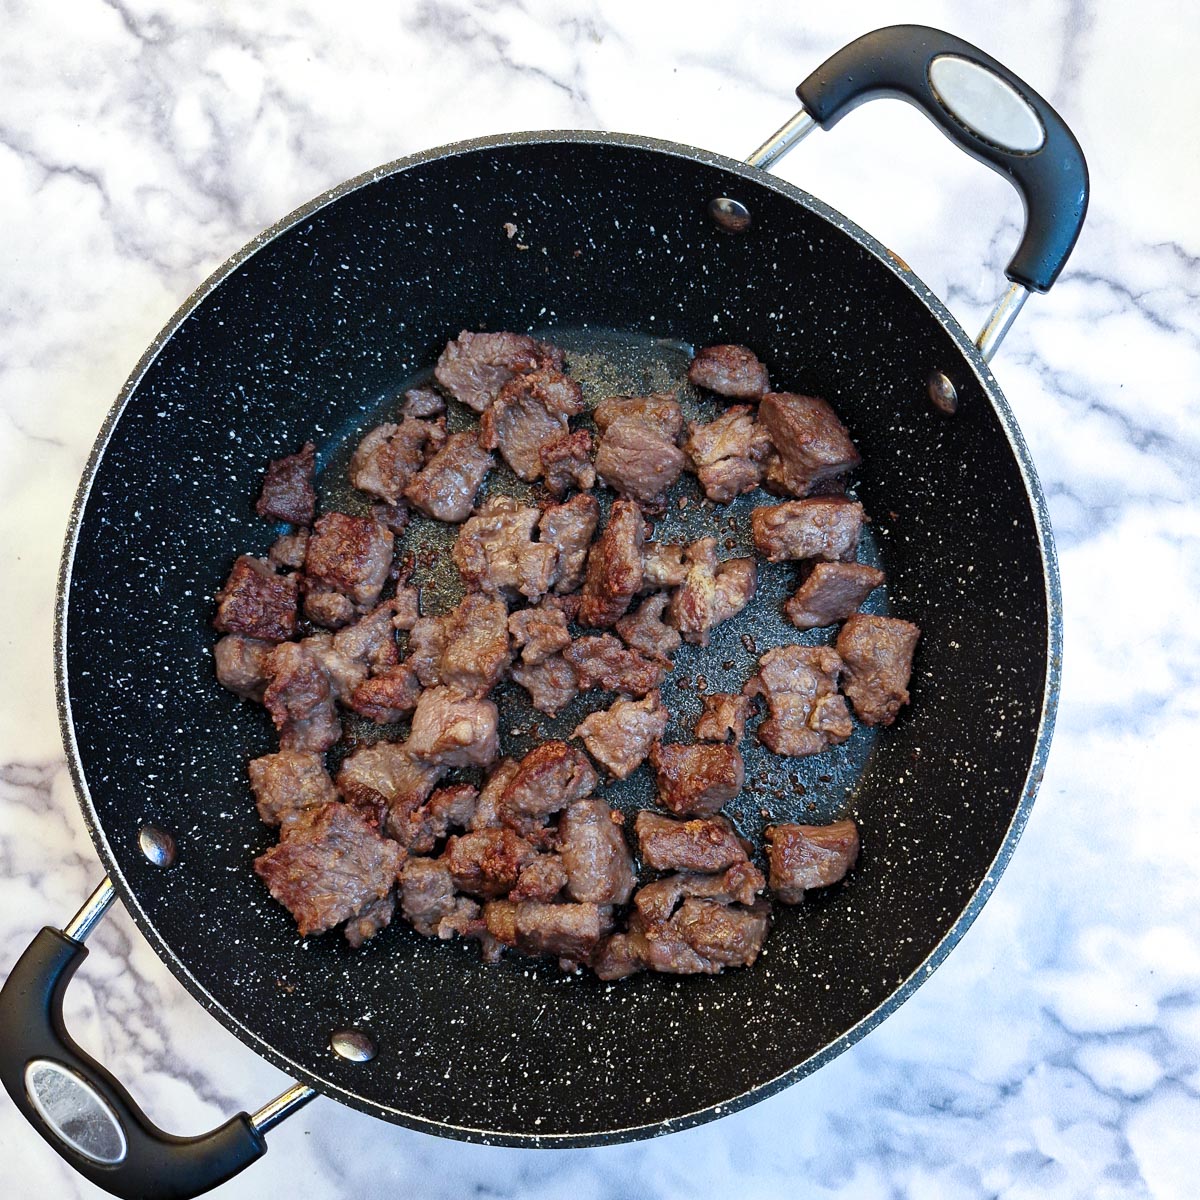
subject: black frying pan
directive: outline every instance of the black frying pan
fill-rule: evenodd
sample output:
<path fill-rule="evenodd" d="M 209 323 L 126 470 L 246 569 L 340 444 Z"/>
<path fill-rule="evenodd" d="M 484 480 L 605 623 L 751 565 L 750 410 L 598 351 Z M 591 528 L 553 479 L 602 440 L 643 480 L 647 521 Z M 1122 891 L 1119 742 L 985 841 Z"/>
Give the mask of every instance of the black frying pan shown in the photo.
<path fill-rule="evenodd" d="M 57 665 L 63 733 L 84 812 L 109 878 L 65 930 L 44 929 L 11 973 L 0 999 L 0 1072 L 13 1099 L 52 1146 L 94 1182 L 120 1196 L 194 1196 L 264 1153 L 263 1132 L 318 1091 L 395 1123 L 464 1139 L 525 1146 L 588 1145 L 643 1137 L 711 1119 L 767 1095 L 828 1061 L 896 1008 L 949 952 L 990 893 L 1026 821 L 1047 751 L 1059 680 L 1060 614 L 1056 566 L 1043 498 L 1020 433 L 986 363 L 1027 291 L 1047 290 L 1074 244 L 1086 209 L 1087 172 L 1077 143 L 1047 103 L 976 48 L 935 30 L 898 26 L 858 40 L 800 85 L 805 111 L 745 164 L 677 144 L 599 133 L 547 133 L 486 139 L 411 157 L 350 182 L 295 213 L 239 253 L 191 297 L 141 361 L 104 426 L 81 486 L 63 561 Z M 245 762 L 275 746 L 266 714 L 220 690 L 210 668 L 212 594 L 237 552 L 262 552 L 274 534 L 250 509 L 264 461 L 312 437 L 320 446 L 324 503 L 349 503 L 332 485 L 356 439 L 461 327 L 550 331 L 591 391 L 636 391 L 676 377 L 692 346 L 744 341 L 766 358 L 776 384 L 829 397 L 865 458 L 854 488 L 874 518 L 869 552 L 887 567 L 890 609 L 923 627 L 911 707 L 894 727 L 810 760 L 753 761 L 737 820 L 858 818 L 865 852 L 851 882 L 798 909 L 781 909 L 760 963 L 716 978 L 637 977 L 612 986 L 520 960 L 484 969 L 471 945 L 430 943 L 397 924 L 357 953 L 335 935 L 302 941 L 249 868 L 272 835 L 258 821 L 245 783 Z M 1012 286 L 976 345 L 905 265 L 832 209 L 762 170 L 816 123 L 828 128 L 858 102 L 883 93 L 912 99 L 965 149 L 1011 178 L 1025 198 L 1029 223 L 1008 272 Z M 149 1124 L 125 1091 L 66 1035 L 60 1002 L 90 929 L 116 893 L 181 982 L 231 1030 L 301 1082 L 278 1101 L 195 1140 L 172 1139 Z M 757 653 L 786 636 L 774 608 L 790 579 L 767 572 L 760 602 L 702 657 L 680 658 L 668 700 L 678 730 L 689 726 L 699 672 L 716 688 L 741 685 Z M 714 517 L 674 513 L 663 535 L 698 537 Z M 745 535 L 746 500 L 720 517 L 734 547 Z M 614 803 L 641 804 L 634 779 Z"/>

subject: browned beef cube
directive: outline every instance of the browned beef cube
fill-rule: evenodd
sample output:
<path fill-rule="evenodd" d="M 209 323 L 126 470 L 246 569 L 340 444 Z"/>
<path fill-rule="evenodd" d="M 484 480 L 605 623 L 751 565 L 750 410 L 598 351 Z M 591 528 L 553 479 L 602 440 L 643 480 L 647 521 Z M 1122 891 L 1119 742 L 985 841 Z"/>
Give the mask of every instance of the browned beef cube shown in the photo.
<path fill-rule="evenodd" d="M 512 679 L 526 689 L 529 694 L 532 707 L 552 717 L 556 716 L 579 694 L 575 669 L 559 654 L 555 654 L 533 666 L 523 661 L 514 665 L 511 672 Z"/>
<path fill-rule="evenodd" d="M 815 559 L 828 562 L 854 560 L 864 517 L 863 505 L 843 497 L 820 497 L 755 508 L 751 515 L 752 533 L 756 548 L 771 562 L 792 560 Z"/>
<path fill-rule="evenodd" d="M 506 757 L 493 768 L 480 792 L 474 815 L 471 820 L 469 828 L 473 830 L 488 828 L 499 828 L 502 824 L 500 813 L 500 801 L 504 791 L 519 769 L 517 761 Z"/>
<path fill-rule="evenodd" d="M 641 590 L 646 591 L 677 587 L 685 581 L 689 568 L 684 556 L 688 547 L 681 544 L 646 543 L 643 550 Z"/>
<path fill-rule="evenodd" d="M 499 816 L 504 824 L 521 832 L 529 831 L 544 823 L 544 818 L 591 794 L 598 781 L 596 773 L 582 751 L 561 741 L 546 741 L 521 759 L 501 794 L 498 805 Z"/>
<path fill-rule="evenodd" d="M 566 617 L 562 609 L 548 603 L 513 613 L 508 619 L 509 632 L 515 645 L 520 648 L 522 660 L 529 666 L 537 665 L 571 644 Z"/>
<path fill-rule="evenodd" d="M 366 608 L 376 603 L 392 566 L 394 536 L 385 526 L 369 517 L 358 517 L 333 511 L 318 519 L 307 547 L 305 569 L 307 578 L 346 596 L 357 609 Z"/>
<path fill-rule="evenodd" d="M 217 679 L 225 687 L 239 696 L 261 702 L 269 679 L 269 657 L 276 643 L 229 633 L 217 641 L 213 649 Z"/>
<path fill-rule="evenodd" d="M 296 920 L 301 937 L 319 933 L 361 913 L 369 905 L 383 898 L 393 888 L 405 854 L 397 844 L 380 836 L 375 828 L 351 807 L 334 802 L 312 811 L 304 820 L 291 822 L 284 830 L 282 841 L 255 860 L 255 869 L 275 899 L 289 909 Z"/>
<path fill-rule="evenodd" d="M 769 380 L 766 368 L 749 349 L 743 346 L 726 344 L 710 346 L 700 350 L 693 359 L 688 370 L 689 381 L 697 386 L 726 397 L 756 400 L 769 390 Z"/>
<path fill-rule="evenodd" d="M 865 564 L 834 562 L 817 562 L 792 598 L 785 603 L 784 611 L 790 621 L 799 628 L 806 629 L 831 625 L 852 615 L 871 591 L 885 582 L 884 572 Z"/>
<path fill-rule="evenodd" d="M 463 525 L 453 550 L 453 557 L 467 588 L 513 599 L 519 594 L 535 602 L 551 588 L 557 561 L 557 551 L 553 545 L 532 540 L 534 530 L 542 514 L 537 508 L 524 506 L 509 496 L 496 496 L 491 498 Z"/>
<path fill-rule="evenodd" d="M 845 664 L 844 691 L 859 718 L 869 725 L 889 725 L 894 722 L 901 706 L 909 702 L 908 683 L 911 675 L 913 654 L 921 632 L 915 624 L 894 618 L 856 614 L 847 621 L 839 634 L 837 648 Z"/>
<path fill-rule="evenodd" d="M 568 433 L 568 417 L 578 414 L 583 409 L 582 392 L 577 382 L 553 369 L 516 376 L 504 384 L 492 405 L 485 410 L 480 421 L 480 445 L 487 450 L 499 449 L 502 456 L 519 478 L 530 482 L 543 474 L 542 449 Z"/>
<path fill-rule="evenodd" d="M 260 516 L 301 526 L 311 525 L 314 517 L 316 498 L 313 480 L 315 468 L 315 445 L 307 442 L 297 454 L 270 461 L 266 471 L 262 492 L 256 504 L 256 512 Z"/>
<path fill-rule="evenodd" d="M 625 978 L 643 969 L 645 965 L 640 951 L 644 944 L 643 940 L 626 932 L 618 932 L 602 939 L 588 963 L 602 981 L 613 981 Z"/>
<path fill-rule="evenodd" d="M 753 410 L 748 406 L 732 406 L 709 424 L 691 424 L 688 440 L 683 445 L 707 497 L 717 503 L 726 503 L 743 493 L 753 490 L 762 481 L 765 463 L 772 449 L 766 430 L 754 418 Z"/>
<path fill-rule="evenodd" d="M 389 833 L 413 854 L 431 854 L 438 842 L 452 829 L 466 830 L 470 827 L 477 811 L 479 792 L 469 784 L 457 784 L 436 789 L 430 796 L 428 801 L 409 815 L 405 825 L 397 821 L 394 827 L 389 827 Z"/>
<path fill-rule="evenodd" d="M 399 424 L 385 423 L 369 431 L 359 444 L 351 460 L 349 471 L 350 482 L 354 487 L 391 505 L 399 503 L 406 487 L 425 462 L 446 440 L 444 422 L 435 423 L 422 420 L 406 419 Z"/>
<path fill-rule="evenodd" d="M 620 419 L 613 422 L 602 435 L 596 449 L 595 470 L 599 480 L 621 495 L 637 501 L 647 513 L 660 513 L 665 510 L 666 494 L 678 479 L 688 459 L 674 442 L 639 420 Z"/>
<path fill-rule="evenodd" d="M 709 872 L 723 872 L 736 863 L 747 860 L 746 851 L 729 823 L 720 817 L 701 819 L 679 820 L 644 810 L 638 813 L 634 824 L 642 861 L 652 869 Z"/>
<path fill-rule="evenodd" d="M 854 820 L 845 820 L 824 826 L 781 824 L 765 829 L 766 851 L 770 868 L 770 889 L 777 899 L 786 904 L 798 904 L 803 900 L 806 890 L 825 887 L 840 881 L 855 863 L 859 853 L 859 833 Z"/>
<path fill-rule="evenodd" d="M 542 903 L 535 901 L 522 901 L 514 908 L 516 947 L 529 954 L 548 954 L 577 963 L 586 960 L 598 944 L 604 930 L 598 905 L 585 903 Z"/>
<path fill-rule="evenodd" d="M 758 728 L 758 739 L 775 753 L 787 756 L 802 756 L 818 753 L 829 745 L 844 742 L 854 730 L 843 697 L 837 693 L 837 682 L 844 663 L 831 647 L 784 646 L 770 651 L 760 659 L 759 673 L 748 681 L 744 689 L 747 695 L 764 695 L 771 714 Z"/>
<path fill-rule="evenodd" d="M 613 503 L 607 524 L 589 554 L 578 620 L 585 626 L 611 626 L 626 612 L 633 597 L 642 587 L 643 574 L 642 549 L 645 533 L 645 520 L 637 504 L 628 500 L 618 500 Z"/>
<path fill-rule="evenodd" d="M 414 506 L 430 517 L 450 523 L 462 522 L 469 516 L 477 494 L 494 462 L 493 456 L 479 445 L 477 432 L 465 430 L 450 435 L 443 446 L 405 488 L 404 496 Z"/>
<path fill-rule="evenodd" d="M 662 616 L 672 597 L 665 591 L 648 596 L 633 614 L 628 614 L 616 622 L 616 631 L 630 648 L 653 660 L 669 663 L 674 652 L 679 648 L 682 640 L 678 630 L 664 623 Z"/>
<path fill-rule="evenodd" d="M 403 837 L 412 813 L 425 804 L 438 781 L 447 770 L 446 765 L 417 760 L 405 745 L 381 741 L 355 750 L 343 760 L 336 781 L 338 790 L 348 802 L 384 821 L 392 837 Z"/>
<path fill-rule="evenodd" d="M 522 868 L 517 884 L 508 894 L 511 901 L 531 900 L 550 902 L 557 898 L 567 883 L 567 873 L 559 854 L 536 854 L 533 860 Z"/>
<path fill-rule="evenodd" d="M 332 644 L 338 653 L 374 670 L 395 666 L 399 661 L 399 653 L 395 638 L 395 630 L 412 628 L 413 589 L 401 588 L 395 596 L 382 602 L 356 622 L 333 635 Z"/>
<path fill-rule="evenodd" d="M 339 740 L 341 731 L 329 678 L 317 659 L 302 644 L 288 642 L 277 645 L 269 658 L 270 682 L 265 690 L 264 701 L 279 733 L 282 749 L 322 752 Z"/>
<path fill-rule="evenodd" d="M 785 393 L 769 393 L 763 396 L 759 408 L 759 419 L 766 427 L 776 451 L 767 468 L 767 486 L 790 495 L 805 496 L 816 483 L 838 476 L 858 465 L 861 458 L 848 433 L 829 404 L 821 398 Z"/>
<path fill-rule="evenodd" d="M 268 562 L 244 555 L 237 559 L 227 581 L 216 597 L 218 605 L 213 624 L 218 631 L 270 642 L 281 642 L 289 639 L 296 634 L 298 576 L 276 574 Z"/>
<path fill-rule="evenodd" d="M 706 537 L 688 547 L 686 554 L 689 564 L 688 573 L 682 586 L 673 595 L 670 606 L 672 619 L 685 641 L 703 646 L 709 643 L 712 628 L 736 615 L 750 602 L 757 584 L 757 569 L 753 558 L 740 558 L 717 562 L 715 537 Z"/>
<path fill-rule="evenodd" d="M 453 398 L 478 412 L 486 410 L 506 383 L 515 375 L 548 368 L 562 370 L 563 353 L 556 348 L 526 335 L 507 332 L 464 332 L 446 346 L 435 367 L 435 379 Z"/>
<path fill-rule="evenodd" d="M 665 744 L 655 743 L 649 755 L 655 771 L 659 802 L 678 816 L 711 817 L 740 792 L 744 778 L 744 763 L 740 752 L 734 745 L 705 743 L 693 744 Z"/>
<path fill-rule="evenodd" d="M 409 660 L 425 687 L 450 686 L 467 695 L 478 697 L 486 695 L 507 670 L 511 662 L 509 643 L 507 607 L 503 601 L 475 593 L 467 595 L 457 607 L 441 617 L 421 617 L 412 628 L 409 640 Z"/>
<path fill-rule="evenodd" d="M 681 938 L 704 962 L 703 973 L 718 973 L 725 967 L 753 965 L 764 943 L 770 924 L 770 908 L 766 902 L 760 901 L 750 908 L 726 905 L 709 900 L 687 898 L 669 923 Z M 651 951 L 647 962 L 652 970 L 677 972 L 681 968 L 673 959 L 662 960 L 656 954 L 654 941 L 650 940 Z M 691 973 L 690 969 L 684 969 L 682 973 Z"/>
<path fill-rule="evenodd" d="M 446 860 L 415 857 L 405 863 L 400 874 L 402 914 L 419 934 L 445 940 L 463 932 L 480 914 L 479 904 L 456 893 Z"/>
<path fill-rule="evenodd" d="M 602 434 L 619 421 L 632 422 L 641 425 L 644 429 L 673 443 L 677 440 L 683 428 L 682 409 L 673 395 L 665 393 L 658 393 L 641 396 L 611 396 L 600 402 L 593 411 L 594 422 Z"/>
<path fill-rule="evenodd" d="M 612 810 L 600 800 L 591 798 L 577 801 L 564 811 L 559 821 L 559 847 L 569 896 L 574 900 L 602 905 L 623 904 L 630 898 L 635 881 L 632 857 L 619 825 L 614 822 Z"/>
<path fill-rule="evenodd" d="M 415 710 L 407 749 L 416 759 L 449 767 L 490 766 L 498 758 L 498 710 L 492 701 L 468 697 L 450 687 L 434 687 L 422 693 Z"/>
<path fill-rule="evenodd" d="M 591 434 L 584 429 L 572 433 L 568 432 L 541 443 L 539 454 L 545 485 L 553 496 L 562 497 L 573 487 L 585 492 L 595 486 L 596 474 L 592 461 L 593 445 Z"/>
<path fill-rule="evenodd" d="M 746 696 L 721 693 L 710 693 L 702 698 L 703 710 L 694 730 L 695 736 L 698 740 L 714 742 L 740 742 L 743 735 L 745 723 L 750 713 L 751 700 Z"/>
<path fill-rule="evenodd" d="M 251 761 L 248 765 L 250 780 L 260 818 L 265 824 L 286 826 L 308 811 L 336 801 L 338 797 L 320 754 L 307 751 L 283 750 Z"/>
<path fill-rule="evenodd" d="M 394 723 L 415 709 L 421 693 L 420 682 L 410 663 L 403 663 L 386 669 L 360 682 L 355 688 L 349 700 L 349 707 L 362 716 L 378 724 Z"/>
<path fill-rule="evenodd" d="M 394 504 L 387 504 L 380 502 L 372 504 L 370 508 L 370 515 L 377 521 L 385 526 L 397 537 L 404 533 L 411 521 L 411 513 L 406 502 L 402 499 Z"/>
<path fill-rule="evenodd" d="M 556 593 L 574 592 L 583 581 L 588 549 L 599 520 L 599 504 L 593 496 L 581 493 L 565 503 L 548 506 L 542 515 L 539 525 L 541 541 L 554 547 L 558 554 L 554 577 L 553 588 Z"/>
<path fill-rule="evenodd" d="M 758 869 L 747 860 L 733 864 L 722 874 L 682 872 L 665 876 L 641 887 L 634 898 L 637 910 L 647 922 L 667 921 L 685 897 L 693 897 L 714 900 L 723 904 L 736 903 L 751 906 L 766 886 L 766 880 Z"/>
<path fill-rule="evenodd" d="M 426 386 L 406 390 L 400 412 L 403 418 L 430 418 L 442 415 L 445 411 L 445 403 L 440 393 L 434 388 Z"/>
<path fill-rule="evenodd" d="M 344 935 L 351 946 L 357 950 L 368 940 L 390 924 L 395 911 L 395 893 L 390 891 L 387 895 L 367 905 L 360 914 L 348 921 L 344 928 Z"/>
<path fill-rule="evenodd" d="M 277 570 L 300 570 L 304 564 L 310 531 L 306 528 L 298 528 L 277 538 L 268 551 L 268 561 Z"/>
<path fill-rule="evenodd" d="M 348 597 L 326 585 L 301 577 L 304 614 L 311 622 L 332 629 L 339 628 L 351 622 L 356 615 L 357 611 L 353 603 Z"/>
<path fill-rule="evenodd" d="M 562 655 L 575 669 L 579 687 L 583 690 L 599 687 L 618 691 L 626 695 L 641 696 L 661 683 L 665 673 L 662 662 L 645 659 L 639 652 L 627 648 L 614 636 L 607 634 L 577 639 Z"/>
<path fill-rule="evenodd" d="M 460 891 L 479 897 L 494 898 L 505 895 L 514 887 L 523 868 L 533 861 L 536 853 L 530 843 L 509 828 L 481 830 L 450 838 L 445 851 L 445 858 L 456 887 Z"/>
<path fill-rule="evenodd" d="M 646 758 L 654 741 L 663 735 L 668 721 L 668 713 L 662 706 L 658 689 L 653 689 L 639 702 L 619 698 L 609 709 L 591 713 L 575 730 L 573 735 L 581 738 L 592 756 L 615 778 L 624 779 Z"/>

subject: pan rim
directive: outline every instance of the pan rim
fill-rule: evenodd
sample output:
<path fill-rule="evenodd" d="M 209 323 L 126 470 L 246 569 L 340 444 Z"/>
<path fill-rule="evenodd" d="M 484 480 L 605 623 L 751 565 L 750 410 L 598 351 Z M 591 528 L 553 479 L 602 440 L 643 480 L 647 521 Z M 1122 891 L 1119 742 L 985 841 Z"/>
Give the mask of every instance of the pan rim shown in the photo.
<path fill-rule="evenodd" d="M 81 811 L 97 853 L 128 913 L 155 952 L 189 993 L 240 1041 L 277 1068 L 347 1106 L 416 1131 L 481 1144 L 528 1148 L 584 1148 L 629 1142 L 694 1127 L 765 1100 L 820 1068 L 857 1042 L 900 1007 L 934 971 L 959 942 L 993 892 L 1026 825 L 1044 771 L 1054 728 L 1062 671 L 1062 599 L 1057 556 L 1045 496 L 1024 437 L 994 375 L 969 336 L 937 295 L 872 235 L 815 196 L 757 167 L 701 148 L 639 135 L 586 130 L 549 130 L 490 135 L 420 151 L 371 169 L 316 196 L 258 234 L 218 266 L 178 307 L 138 361 L 106 415 L 89 454 L 71 509 L 59 570 L 55 608 L 54 667 L 60 733 Z M 130 399 L 166 343 L 209 295 L 254 254 L 327 205 L 382 179 L 453 157 L 523 145 L 556 143 L 612 146 L 654 152 L 715 167 L 791 199 L 858 243 L 920 300 L 954 340 L 996 414 L 1016 462 L 1031 509 L 1043 570 L 1047 618 L 1045 679 L 1034 746 L 1014 814 L 988 870 L 961 912 L 928 954 L 895 991 L 827 1046 L 788 1070 L 729 1099 L 673 1118 L 598 1132 L 548 1134 L 501 1132 L 456 1125 L 380 1104 L 324 1078 L 288 1058 L 221 1005 L 173 951 L 123 875 L 93 804 L 75 736 L 67 673 L 67 615 L 75 553 L 85 509 L 105 451 Z"/>

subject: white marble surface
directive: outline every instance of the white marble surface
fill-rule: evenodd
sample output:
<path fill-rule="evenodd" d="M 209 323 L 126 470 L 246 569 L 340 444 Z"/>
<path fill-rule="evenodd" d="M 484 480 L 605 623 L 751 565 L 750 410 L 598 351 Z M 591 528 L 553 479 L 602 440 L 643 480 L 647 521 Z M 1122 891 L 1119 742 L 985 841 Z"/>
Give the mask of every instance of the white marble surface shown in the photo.
<path fill-rule="evenodd" d="M 56 567 L 71 496 L 92 439 L 123 378 L 179 301 L 229 253 L 280 214 L 346 177 L 417 148 L 508 129 L 582 126 L 637 131 L 743 154 L 792 112 L 792 86 L 827 54 L 866 29 L 903 19 L 944 26 L 985 47 L 1050 97 L 1072 124 L 1091 158 L 1093 210 L 1072 264 L 1051 296 L 1030 302 L 996 369 L 1028 438 L 1048 493 L 1062 561 L 1068 655 L 1058 732 L 1041 796 L 1011 867 L 963 944 L 907 1005 L 843 1057 L 785 1093 L 719 1123 L 652 1142 L 595 1151 L 527 1152 L 466 1146 L 405 1132 L 321 1099 L 271 1136 L 272 1154 L 221 1194 L 248 1198 L 286 1187 L 310 1197 L 680 1197 L 735 1192 L 743 1196 L 1093 1198 L 1198 1195 L 1194 1149 L 1200 1137 L 1200 818 L 1194 755 L 1199 734 L 1200 446 L 1200 29 L 1190 5 L 1092 0 L 791 6 L 717 3 L 654 5 L 616 0 L 424 0 L 412 4 L 212 3 L 208 0 L 5 0 L 0 46 L 0 754 L 0 963 L 9 964 L 42 922 L 61 923 L 100 876 L 63 766 L 52 687 L 51 626 Z M 912 110 L 885 102 L 804 144 L 782 171 L 870 228 L 914 266 L 973 331 L 997 293 L 1021 210 L 1001 180 L 959 156 Z M 106 922 L 70 999 L 70 1024 L 165 1125 L 188 1132 L 265 1099 L 285 1082 L 198 1008 L 118 912 Z M 11 1197 L 99 1195 L 64 1167 L 2 1101 L 3 1192 Z"/>

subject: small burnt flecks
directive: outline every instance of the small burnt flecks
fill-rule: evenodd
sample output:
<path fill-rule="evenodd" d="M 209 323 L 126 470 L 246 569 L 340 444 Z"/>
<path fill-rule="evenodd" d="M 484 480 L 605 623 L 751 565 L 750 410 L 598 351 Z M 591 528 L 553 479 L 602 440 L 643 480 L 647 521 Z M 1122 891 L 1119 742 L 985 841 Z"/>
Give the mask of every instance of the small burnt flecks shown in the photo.
<path fill-rule="evenodd" d="M 1041 767 L 1049 650 L 1057 650 L 1057 597 L 1038 545 L 1042 508 L 1009 410 L 961 330 L 878 246 L 817 202 L 766 172 L 610 135 L 516 137 L 387 168 L 304 211 L 240 255 L 240 264 L 203 287 L 155 346 L 104 432 L 82 491 L 64 611 L 64 686 L 85 813 L 131 912 L 180 980 L 231 1029 L 279 1067 L 378 1117 L 429 1132 L 487 1142 L 588 1145 L 684 1127 L 742 1106 L 812 1069 L 897 1004 L 955 941 L 990 890 L 1024 825 L 1030 767 Z M 688 980 L 644 976 L 606 985 L 587 975 L 564 977 L 554 964 L 511 958 L 485 969 L 476 945 L 421 939 L 399 919 L 358 953 L 338 933 L 300 939 L 288 914 L 270 899 L 250 865 L 277 835 L 258 821 L 246 777 L 247 761 L 277 745 L 269 716 L 217 687 L 210 668 L 212 595 L 238 553 L 263 554 L 280 531 L 251 515 L 266 462 L 311 439 L 317 446 L 321 510 L 370 511 L 345 485 L 345 465 L 365 430 L 396 416 L 403 388 L 427 380 L 438 352 L 461 329 L 515 329 L 564 345 L 590 405 L 610 393 L 674 390 L 689 420 L 708 420 L 724 406 L 680 382 L 694 346 L 739 341 L 769 366 L 773 385 L 828 397 L 863 453 L 850 489 L 878 519 L 863 535 L 862 560 L 884 565 L 889 583 L 868 601 L 920 624 L 912 700 L 892 729 L 860 729 L 819 758 L 771 766 L 771 786 L 749 789 L 730 807 L 738 828 L 757 844 L 765 810 L 773 820 L 859 820 L 865 851 L 848 882 L 798 908 L 778 908 L 764 955 L 753 969 Z M 792 564 L 766 565 L 745 618 L 716 628 L 709 648 L 683 647 L 676 671 L 715 690 L 738 692 L 762 652 L 789 641 L 824 644 L 834 630 L 798 632 L 783 621 L 781 603 L 796 586 Z M 763 492 L 720 507 L 706 502 L 688 473 L 654 536 L 670 541 L 714 535 L 748 547 L 748 519 L 754 504 L 773 502 Z M 415 577 L 428 613 L 444 611 L 462 595 L 448 551 L 456 533 L 415 514 L 401 547 L 416 554 Z M 523 715 L 513 685 L 503 696 L 506 751 L 571 730 L 589 706 L 613 696 L 579 698 L 553 723 Z M 756 216 L 745 235 L 722 237 L 704 214 L 712 195 L 739 195 Z M 690 738 L 701 697 L 693 690 L 664 684 L 670 740 Z M 371 1063 L 348 1063 L 327 1052 L 329 1031 L 370 1029 L 380 1052 Z M 171 828 L 179 862 L 168 871 L 150 865 L 137 846 L 140 824 Z M 953 422 L 930 409 L 925 388 L 931 364 L 952 374 L 962 403 Z M 654 793 L 648 769 L 601 790 L 626 815 Z M 766 783 L 767 758 L 749 725 L 743 744 L 748 776 Z M 493 470 L 483 495 L 497 490 L 535 500 L 542 493 Z M 370 741 L 404 736 L 349 721 L 349 736 Z M 474 416 L 448 405 L 447 427 L 468 428 Z"/>

